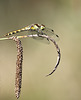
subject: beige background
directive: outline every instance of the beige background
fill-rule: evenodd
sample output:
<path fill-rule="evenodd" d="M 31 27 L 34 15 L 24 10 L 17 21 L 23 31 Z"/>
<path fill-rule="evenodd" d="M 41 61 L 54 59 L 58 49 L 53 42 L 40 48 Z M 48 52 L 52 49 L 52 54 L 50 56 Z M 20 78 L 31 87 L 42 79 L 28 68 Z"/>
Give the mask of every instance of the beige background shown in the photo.
<path fill-rule="evenodd" d="M 50 72 L 51 72 L 54 67 L 56 62 L 57 54 L 56 50 L 53 44 L 48 45 L 44 43 L 44 44 L 39 42 L 32 39 L 21 39 L 23 45 L 24 51 L 23 72 L 22 88 L 21 95 L 19 99 L 20 100 L 81 100 L 81 1 L 79 0 L 0 0 L 0 36 L 2 36 L 6 33 L 10 31 L 16 30 L 33 23 L 42 23 L 46 25 L 48 27 L 54 29 L 56 34 L 60 35 L 60 40 L 58 41 L 57 42 L 61 50 L 62 55 L 60 64 L 58 68 L 54 74 L 48 77 L 44 77 Z M 15 71 L 16 67 L 16 48 L 15 44 L 16 43 L 11 40 L 3 40 L 5 41 L 0 41 L 0 100 L 16 100 L 14 92 Z"/>

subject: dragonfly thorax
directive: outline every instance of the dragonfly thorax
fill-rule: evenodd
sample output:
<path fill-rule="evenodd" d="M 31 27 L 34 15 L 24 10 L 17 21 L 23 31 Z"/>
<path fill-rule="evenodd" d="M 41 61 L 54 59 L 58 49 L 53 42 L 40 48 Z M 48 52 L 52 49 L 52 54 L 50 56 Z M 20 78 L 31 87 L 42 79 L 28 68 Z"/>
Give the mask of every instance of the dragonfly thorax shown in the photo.
<path fill-rule="evenodd" d="M 40 31 L 44 30 L 45 29 L 45 25 L 41 24 L 32 24 L 30 28 L 31 30 Z"/>

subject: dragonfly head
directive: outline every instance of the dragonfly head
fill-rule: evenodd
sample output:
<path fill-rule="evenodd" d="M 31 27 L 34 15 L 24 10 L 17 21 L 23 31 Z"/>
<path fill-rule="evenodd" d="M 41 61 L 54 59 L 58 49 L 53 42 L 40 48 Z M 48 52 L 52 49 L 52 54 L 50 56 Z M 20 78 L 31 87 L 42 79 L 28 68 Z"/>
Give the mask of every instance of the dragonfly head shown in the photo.
<path fill-rule="evenodd" d="M 45 29 L 45 25 L 41 24 L 40 26 L 40 30 L 44 30 Z"/>

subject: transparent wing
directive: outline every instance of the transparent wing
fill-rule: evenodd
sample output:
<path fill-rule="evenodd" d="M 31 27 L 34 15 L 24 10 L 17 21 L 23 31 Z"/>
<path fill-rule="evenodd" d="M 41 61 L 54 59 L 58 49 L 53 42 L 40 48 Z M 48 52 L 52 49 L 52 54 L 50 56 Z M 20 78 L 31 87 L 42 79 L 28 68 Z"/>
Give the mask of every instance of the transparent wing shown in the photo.
<path fill-rule="evenodd" d="M 42 34 L 43 33 L 46 35 L 53 37 L 55 41 L 59 40 L 59 36 L 53 32 L 55 31 L 49 28 L 44 28 L 46 29 L 42 30 Z"/>
<path fill-rule="evenodd" d="M 51 42 L 45 38 L 39 36 L 39 34 L 42 34 L 42 32 L 34 31 L 30 31 L 26 34 L 29 35 L 33 35 L 37 34 L 38 36 L 39 37 L 34 37 L 32 38 L 38 41 L 41 42 L 48 44 Z"/>

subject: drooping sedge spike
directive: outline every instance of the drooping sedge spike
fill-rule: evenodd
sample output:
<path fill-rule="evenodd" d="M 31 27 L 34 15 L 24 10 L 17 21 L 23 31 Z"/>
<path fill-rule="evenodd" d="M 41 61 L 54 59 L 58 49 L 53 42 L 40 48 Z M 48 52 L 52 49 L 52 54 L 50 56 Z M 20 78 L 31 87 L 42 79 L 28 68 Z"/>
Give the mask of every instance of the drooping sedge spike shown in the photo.
<path fill-rule="evenodd" d="M 17 100 L 20 96 L 21 89 L 22 79 L 22 69 L 23 55 L 23 48 L 21 42 L 17 37 L 13 36 L 12 39 L 16 42 L 17 50 L 17 55 L 16 68 L 16 72 L 15 85 L 15 93 Z"/>

